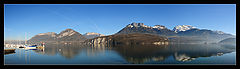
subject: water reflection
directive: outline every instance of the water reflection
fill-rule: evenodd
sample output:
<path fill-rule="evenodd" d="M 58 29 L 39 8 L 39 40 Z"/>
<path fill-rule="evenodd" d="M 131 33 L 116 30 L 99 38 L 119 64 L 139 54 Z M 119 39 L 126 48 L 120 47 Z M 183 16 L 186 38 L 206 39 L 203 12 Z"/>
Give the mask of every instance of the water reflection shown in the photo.
<path fill-rule="evenodd" d="M 48 55 L 53 56 L 59 54 L 64 57 L 68 59 L 74 58 L 74 56 L 78 55 L 84 48 L 85 46 L 81 44 L 76 44 L 73 43 L 69 44 L 46 44 L 45 48 L 41 49 L 35 50 L 36 53 Z"/>
<path fill-rule="evenodd" d="M 59 55 L 63 56 L 66 59 L 78 59 L 74 57 L 78 56 L 76 55 L 81 55 L 83 56 L 80 57 L 87 56 L 88 58 L 91 57 L 98 59 L 96 58 L 103 56 L 105 56 L 101 54 L 113 55 L 113 53 L 110 54 L 109 53 L 113 51 L 117 53 L 114 53 L 116 55 L 116 54 L 122 57 L 121 59 L 123 59 L 129 63 L 136 64 L 141 64 L 148 63 L 159 62 L 170 61 L 166 59 L 168 59 L 172 57 L 175 60 L 173 61 L 186 62 L 190 62 L 202 57 L 221 56 L 227 53 L 235 52 L 236 50 L 236 46 L 230 45 L 207 44 L 181 44 L 157 45 L 141 45 L 143 44 L 138 45 L 134 44 L 135 45 L 120 45 L 122 44 L 114 45 L 92 45 L 78 44 L 72 43 L 70 44 L 47 44 L 46 43 L 45 48 L 32 50 L 33 51 L 36 53 L 44 55 L 54 56 Z M 81 54 L 85 54 L 87 55 L 83 55 Z M 111 60 L 113 59 L 108 59 Z"/>
<path fill-rule="evenodd" d="M 230 53 L 235 51 L 235 46 L 229 46 L 213 44 L 207 44 L 209 45 L 203 44 L 179 44 L 177 45 L 160 45 L 162 46 L 156 45 L 122 45 L 114 46 L 113 49 L 119 53 L 119 55 L 123 56 L 129 63 L 140 64 L 147 62 L 152 62 L 152 61 L 156 62 L 163 61 L 171 56 L 173 56 L 176 61 L 182 61 L 182 62 L 195 60 L 196 59 L 200 57 L 207 57 L 216 56 L 220 56 L 226 53 Z M 226 48 L 227 47 L 229 48 Z"/>

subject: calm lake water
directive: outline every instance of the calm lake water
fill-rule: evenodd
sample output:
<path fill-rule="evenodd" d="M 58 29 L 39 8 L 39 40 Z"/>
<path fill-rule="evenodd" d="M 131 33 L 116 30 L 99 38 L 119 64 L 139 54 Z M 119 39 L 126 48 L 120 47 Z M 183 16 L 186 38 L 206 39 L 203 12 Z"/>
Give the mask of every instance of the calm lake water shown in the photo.
<path fill-rule="evenodd" d="M 37 64 L 62 64 L 66 65 L 81 64 L 222 64 L 235 65 L 236 63 L 236 46 L 229 45 L 207 44 L 177 44 L 173 45 L 173 44 L 161 46 L 137 45 L 130 45 L 108 46 L 86 46 L 79 44 L 47 44 L 44 49 L 32 49 L 32 50 L 20 48 L 15 48 L 15 53 L 11 54 L 8 54 L 4 55 L 4 63 L 7 65 L 13 65 L 18 64 L 22 65 Z"/>

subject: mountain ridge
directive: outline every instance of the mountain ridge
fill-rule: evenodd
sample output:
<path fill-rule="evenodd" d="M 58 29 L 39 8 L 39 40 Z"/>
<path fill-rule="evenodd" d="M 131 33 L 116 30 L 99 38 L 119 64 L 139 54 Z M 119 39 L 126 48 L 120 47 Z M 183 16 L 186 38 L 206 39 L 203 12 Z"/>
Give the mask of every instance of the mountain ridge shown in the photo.
<path fill-rule="evenodd" d="M 58 34 L 54 32 L 41 33 L 36 35 L 30 39 L 27 41 L 31 43 L 39 42 L 54 41 L 83 41 L 87 39 L 87 37 L 86 39 L 83 35 L 72 29 L 66 29 L 62 31 Z"/>
<path fill-rule="evenodd" d="M 179 40 L 179 36 L 182 41 L 187 40 L 190 42 L 193 41 L 197 41 L 214 42 L 218 42 L 226 38 L 234 37 L 233 35 L 225 33 L 221 31 L 214 31 L 206 29 L 199 29 L 196 27 L 189 25 L 178 25 L 174 27 L 175 28 L 171 30 L 166 27 L 162 25 L 154 25 L 153 27 L 145 25 L 143 24 L 145 23 L 134 23 L 136 22 L 129 24 L 113 35 L 124 34 L 132 34 L 136 33 L 143 34 L 150 34 L 163 36 L 167 36 L 169 40 L 174 39 L 173 41 L 175 41 Z M 83 35 L 76 31 L 72 29 L 65 29 L 58 34 L 53 32 L 41 33 L 36 35 L 29 40 L 27 41 L 33 41 L 37 42 L 42 41 L 84 41 L 88 39 L 92 39 L 92 38 L 104 36 L 103 34 L 102 34 L 91 32 L 86 33 Z"/>

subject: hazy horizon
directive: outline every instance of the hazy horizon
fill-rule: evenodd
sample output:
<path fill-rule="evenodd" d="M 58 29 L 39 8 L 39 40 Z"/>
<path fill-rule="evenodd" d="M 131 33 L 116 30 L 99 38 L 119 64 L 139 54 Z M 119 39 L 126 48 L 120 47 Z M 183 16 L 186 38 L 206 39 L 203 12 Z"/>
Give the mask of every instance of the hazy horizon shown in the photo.
<path fill-rule="evenodd" d="M 25 40 L 25 34 L 27 31 L 27 40 L 34 36 L 40 33 L 52 32 L 59 33 L 65 29 L 70 28 L 82 34 L 89 32 L 94 32 L 106 35 L 110 35 L 115 33 L 119 31 L 127 25 L 133 22 L 142 23 L 149 26 L 159 25 L 163 25 L 172 30 L 175 26 L 180 25 L 191 25 L 196 27 L 200 29 L 205 29 L 222 31 L 229 34 L 236 35 L 236 5 L 232 4 L 193 4 L 195 5 L 187 4 L 159 4 L 161 5 L 155 4 L 149 5 L 143 4 L 133 5 L 135 4 L 120 5 L 122 4 L 113 5 L 109 4 L 109 5 L 100 4 L 94 5 L 86 4 L 82 5 L 74 4 L 68 5 L 70 4 L 57 4 L 53 5 L 49 4 L 35 4 L 37 5 L 29 4 L 4 4 L 4 40 Z"/>

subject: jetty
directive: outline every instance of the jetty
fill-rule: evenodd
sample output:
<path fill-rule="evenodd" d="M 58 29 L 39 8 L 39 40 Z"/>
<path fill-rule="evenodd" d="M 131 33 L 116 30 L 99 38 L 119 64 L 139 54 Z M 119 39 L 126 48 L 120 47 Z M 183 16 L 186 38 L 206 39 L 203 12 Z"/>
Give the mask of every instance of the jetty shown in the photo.
<path fill-rule="evenodd" d="M 17 49 L 4 49 L 4 55 L 9 54 L 15 53 L 15 50 Z"/>

